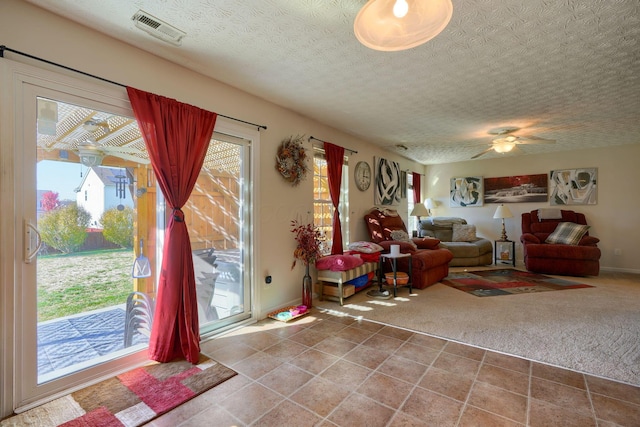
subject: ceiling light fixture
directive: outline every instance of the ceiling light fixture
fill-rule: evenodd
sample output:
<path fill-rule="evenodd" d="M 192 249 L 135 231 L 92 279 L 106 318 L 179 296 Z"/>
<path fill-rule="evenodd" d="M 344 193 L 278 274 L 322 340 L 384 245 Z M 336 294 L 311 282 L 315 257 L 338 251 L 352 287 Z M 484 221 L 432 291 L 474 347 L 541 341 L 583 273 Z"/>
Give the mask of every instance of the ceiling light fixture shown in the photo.
<path fill-rule="evenodd" d="M 356 16 L 354 24 L 354 31 L 357 39 L 364 45 L 374 50 L 387 51 L 397 51 L 412 48 L 424 43 L 438 35 L 448 24 L 452 16 L 453 9 L 452 0 L 411 1 L 410 5 L 406 0 L 369 0 Z"/>
<path fill-rule="evenodd" d="M 501 138 L 493 140 L 493 145 L 492 147 L 496 153 L 506 153 L 511 151 L 515 146 L 516 137 L 508 137 L 506 138 Z"/>

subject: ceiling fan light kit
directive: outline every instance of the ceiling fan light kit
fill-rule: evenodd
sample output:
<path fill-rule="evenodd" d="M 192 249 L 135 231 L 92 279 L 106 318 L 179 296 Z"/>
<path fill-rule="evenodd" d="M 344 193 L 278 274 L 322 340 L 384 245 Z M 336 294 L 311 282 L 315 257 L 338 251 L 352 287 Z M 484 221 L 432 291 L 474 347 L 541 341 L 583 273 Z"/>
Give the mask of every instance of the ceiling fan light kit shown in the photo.
<path fill-rule="evenodd" d="M 541 138 L 533 135 L 521 136 L 512 134 L 521 128 L 512 126 L 510 127 L 495 128 L 489 130 L 487 134 L 500 136 L 492 140 L 488 148 L 472 157 L 470 159 L 475 159 L 491 151 L 502 154 L 510 152 L 514 149 L 516 145 L 527 144 L 527 145 L 540 144 L 551 144 L 555 143 L 555 140 Z"/>
<path fill-rule="evenodd" d="M 452 16 L 453 8 L 451 0 L 410 1 L 409 3 L 405 0 L 369 0 L 355 18 L 354 31 L 357 39 L 364 45 L 372 49 L 382 51 L 397 51 L 409 49 L 425 43 L 438 35 L 448 24 Z"/>

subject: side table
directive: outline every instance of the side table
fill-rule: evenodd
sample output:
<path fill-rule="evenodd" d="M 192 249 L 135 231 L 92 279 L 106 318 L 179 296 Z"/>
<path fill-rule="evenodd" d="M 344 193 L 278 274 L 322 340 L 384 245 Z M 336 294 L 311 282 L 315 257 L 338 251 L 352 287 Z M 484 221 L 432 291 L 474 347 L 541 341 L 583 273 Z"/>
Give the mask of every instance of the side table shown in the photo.
<path fill-rule="evenodd" d="M 408 281 L 407 285 L 409 288 L 409 292 L 412 293 L 412 257 L 411 253 L 404 253 L 394 254 L 388 253 L 380 255 L 378 275 L 379 290 L 372 290 L 367 293 L 368 296 L 382 298 L 390 298 L 389 292 L 383 289 L 384 278 L 383 269 L 383 263 L 385 259 L 389 259 L 392 264 L 392 271 L 394 275 L 393 286 L 393 296 L 396 297 L 397 293 L 397 260 L 400 258 L 409 258 L 408 267 Z"/>
<path fill-rule="evenodd" d="M 494 242 L 494 257 L 495 265 L 502 264 L 510 264 L 515 268 L 515 241 L 505 240 L 498 240 Z"/>

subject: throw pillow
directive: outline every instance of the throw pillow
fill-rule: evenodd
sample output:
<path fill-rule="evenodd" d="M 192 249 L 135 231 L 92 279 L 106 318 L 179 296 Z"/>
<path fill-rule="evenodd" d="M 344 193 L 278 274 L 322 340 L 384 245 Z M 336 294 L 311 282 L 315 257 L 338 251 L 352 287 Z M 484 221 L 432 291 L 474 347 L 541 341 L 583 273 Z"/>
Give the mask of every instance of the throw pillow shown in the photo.
<path fill-rule="evenodd" d="M 355 242 L 348 245 L 349 250 L 364 253 L 372 253 L 381 252 L 383 249 L 383 247 L 373 242 L 363 241 Z"/>
<path fill-rule="evenodd" d="M 413 239 L 413 242 L 417 245 L 419 249 L 436 249 L 440 243 L 441 242 L 439 239 L 427 237 L 422 238 L 418 239 Z"/>
<path fill-rule="evenodd" d="M 417 246 L 405 231 L 401 230 L 395 230 L 390 233 L 390 235 L 392 240 L 397 241 L 409 243 L 415 248 L 413 249 L 417 249 Z"/>
<path fill-rule="evenodd" d="M 476 233 L 476 227 L 473 225 L 453 224 L 452 228 L 453 232 L 452 239 L 453 242 L 473 242 L 477 240 Z"/>
<path fill-rule="evenodd" d="M 321 258 L 317 260 L 315 265 L 318 270 L 345 271 L 359 266 L 363 264 L 364 260 L 359 257 L 354 256 L 350 255 L 330 255 Z"/>
<path fill-rule="evenodd" d="M 545 241 L 546 243 L 555 244 L 577 245 L 581 239 L 587 232 L 590 227 L 587 225 L 582 225 L 570 222 L 562 222 L 557 225 L 555 230 L 549 235 Z"/>

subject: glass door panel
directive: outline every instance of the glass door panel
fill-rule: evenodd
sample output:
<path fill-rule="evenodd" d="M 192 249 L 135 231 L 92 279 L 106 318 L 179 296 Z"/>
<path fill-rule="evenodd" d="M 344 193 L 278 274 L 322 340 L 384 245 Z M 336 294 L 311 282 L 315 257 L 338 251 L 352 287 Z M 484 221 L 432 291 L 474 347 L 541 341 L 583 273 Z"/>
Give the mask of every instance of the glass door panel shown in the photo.
<path fill-rule="evenodd" d="M 246 181 L 244 175 L 248 169 L 247 165 L 249 141 L 227 135 L 216 133 L 211 140 L 205 160 L 197 182 L 188 202 L 183 209 L 190 234 L 195 272 L 199 321 L 202 332 L 209 332 L 236 321 L 250 317 L 250 282 L 247 278 L 249 269 L 246 239 L 247 234 L 244 229 L 245 219 Z"/>
<path fill-rule="evenodd" d="M 140 230 L 154 229 L 153 225 L 140 220 L 137 207 L 148 201 L 146 178 L 148 161 L 135 120 L 97 109 L 38 96 L 36 159 L 36 215 L 41 244 L 35 258 L 37 289 L 37 363 L 38 385 L 144 347 L 147 343 L 152 310 L 147 310 L 148 322 L 140 321 L 132 314 L 145 314 L 140 307 L 139 298 L 153 298 L 152 277 L 132 278 L 134 260 L 145 259 L 148 274 L 153 270 L 150 258 L 134 251 L 134 242 L 145 242 Z M 141 175 L 146 182 L 138 182 Z"/>

